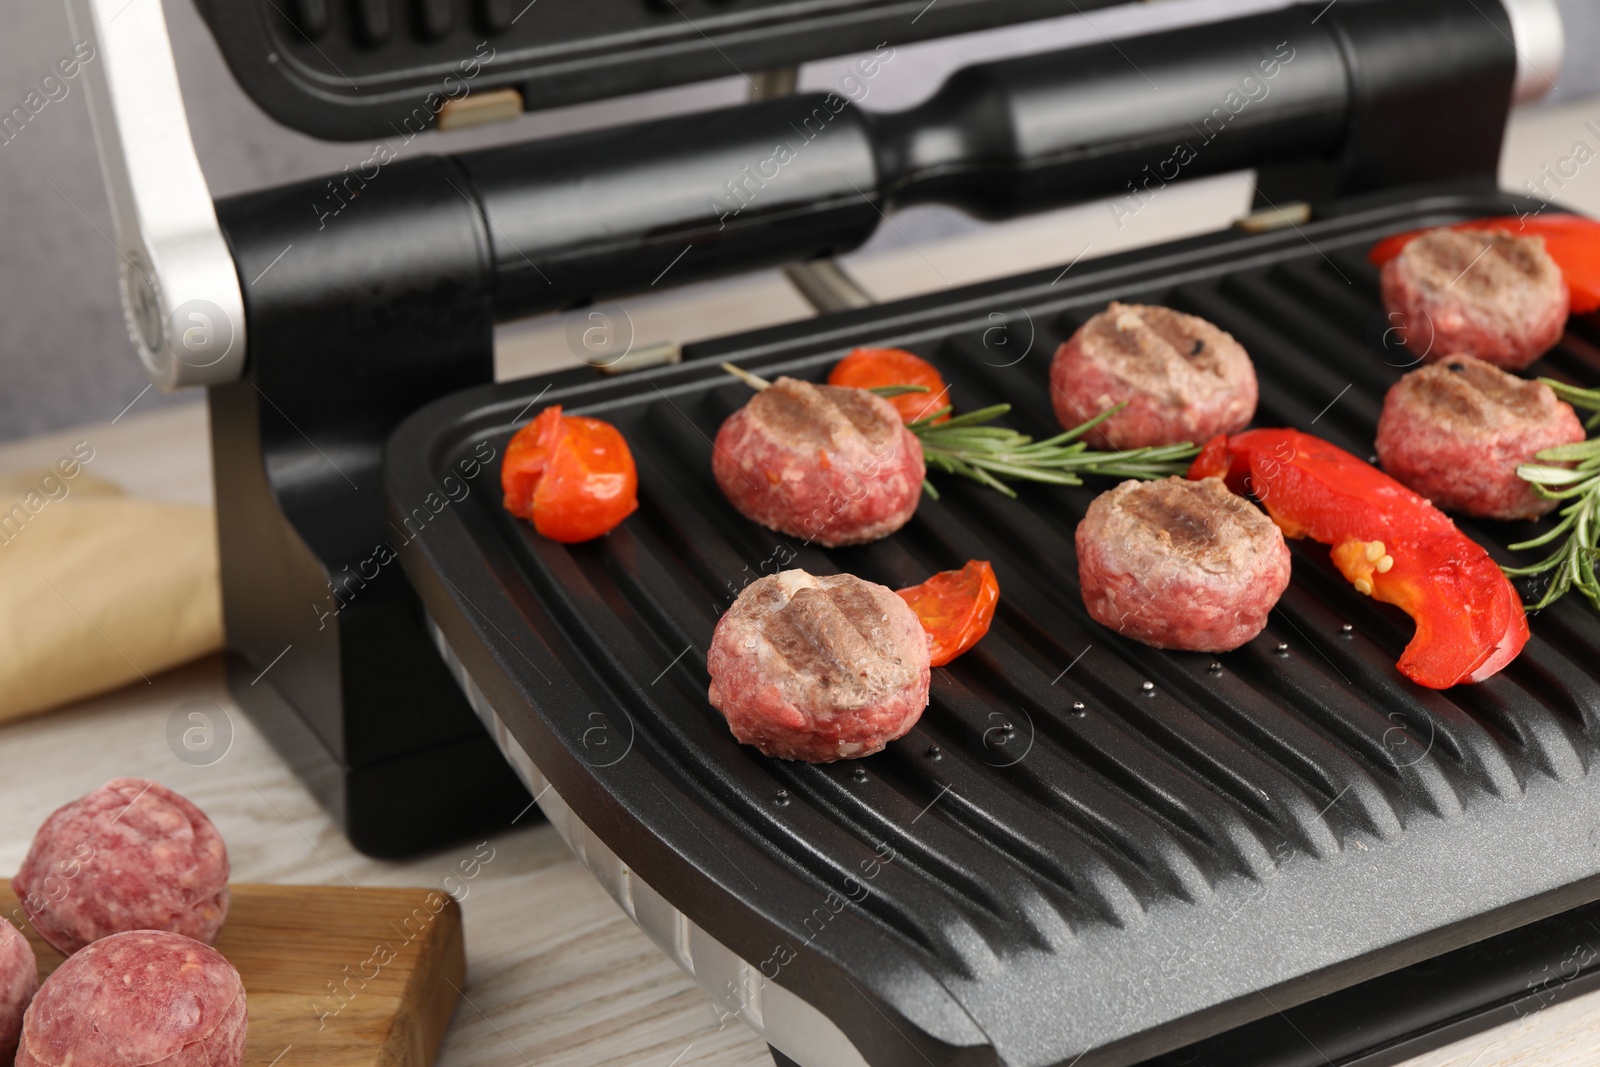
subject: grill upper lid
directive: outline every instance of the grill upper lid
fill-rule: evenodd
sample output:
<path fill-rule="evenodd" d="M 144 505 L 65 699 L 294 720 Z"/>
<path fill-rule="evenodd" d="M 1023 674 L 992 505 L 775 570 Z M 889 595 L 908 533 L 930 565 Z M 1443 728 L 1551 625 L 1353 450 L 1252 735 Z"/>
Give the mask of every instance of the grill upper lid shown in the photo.
<path fill-rule="evenodd" d="M 580 3 L 539 3 L 517 0 L 196 0 L 235 77 L 260 107 L 285 125 L 316 136 L 348 140 L 392 137 L 397 123 L 414 132 L 433 126 L 442 109 L 460 104 L 519 112 L 579 103 L 739 75 L 754 84 L 764 71 L 872 49 L 887 41 L 898 45 L 1111 6 L 1120 0 L 868 0 L 591 0 Z"/>

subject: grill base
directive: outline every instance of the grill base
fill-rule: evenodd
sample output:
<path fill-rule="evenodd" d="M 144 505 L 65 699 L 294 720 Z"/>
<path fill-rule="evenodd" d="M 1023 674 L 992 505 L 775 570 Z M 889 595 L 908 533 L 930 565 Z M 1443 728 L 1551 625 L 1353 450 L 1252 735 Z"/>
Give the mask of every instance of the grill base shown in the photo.
<path fill-rule="evenodd" d="M 1600 988 L 1600 904 L 1590 904 L 1321 998 L 1139 1064 L 1150 1067 L 1388 1067 L 1505 1023 L 1532 1017 L 1549 1006 Z M 569 846 L 635 924 L 688 974 L 726 1015 L 750 1026 L 763 1040 L 782 1040 L 794 1057 L 769 1044 L 775 1067 L 865 1067 L 866 1061 L 829 1020 L 795 996 L 771 993 L 749 980 L 758 970 L 712 939 L 641 881 L 570 811 L 494 711 L 431 618 L 427 628 L 466 698 L 507 761 Z"/>
<path fill-rule="evenodd" d="M 867 1067 L 867 1062 L 828 1018 L 782 987 L 759 981 L 759 968 L 745 961 L 710 936 L 641 879 L 580 820 L 533 763 L 484 696 L 438 626 L 429 619 L 427 624 L 439 653 L 500 751 L 553 827 L 629 918 L 671 959 L 702 988 L 728 1019 L 739 1019 L 763 1038 L 799 1057 L 802 1067 Z M 792 1062 L 774 1049 L 777 1063 Z"/>

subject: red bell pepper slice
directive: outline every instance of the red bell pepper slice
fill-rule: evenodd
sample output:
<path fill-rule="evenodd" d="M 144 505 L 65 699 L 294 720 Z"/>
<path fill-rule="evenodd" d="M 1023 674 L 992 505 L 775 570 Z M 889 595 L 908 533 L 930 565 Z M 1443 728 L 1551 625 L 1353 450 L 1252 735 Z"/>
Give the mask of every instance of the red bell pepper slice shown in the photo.
<path fill-rule="evenodd" d="M 540 534 L 565 544 L 585 541 L 609 532 L 637 508 L 637 474 L 632 454 L 620 432 L 606 421 L 583 416 L 564 416 L 558 404 L 545 409 L 512 437 L 501 465 L 501 477 L 505 508 L 513 514 L 532 521 Z"/>
<path fill-rule="evenodd" d="M 905 393 L 886 398 L 897 410 L 905 423 L 915 422 L 949 404 L 948 388 L 941 374 L 932 364 L 911 352 L 895 348 L 856 348 L 832 368 L 828 378 L 829 385 L 868 389 L 894 385 L 927 386 L 928 392 Z M 934 422 L 946 422 L 950 416 L 946 413 Z"/>
<path fill-rule="evenodd" d="M 1513 216 L 1482 218 L 1455 224 L 1449 228 L 1467 230 L 1499 230 L 1514 236 L 1538 236 L 1543 238 L 1546 249 L 1561 269 L 1569 290 L 1570 308 L 1574 314 L 1588 314 L 1600 309 L 1600 222 L 1570 214 L 1530 215 L 1523 217 Z M 1389 236 L 1378 242 L 1369 252 L 1370 262 L 1380 267 L 1399 255 L 1409 242 L 1428 230 L 1416 230 Z"/>
<path fill-rule="evenodd" d="M 998 582 L 989 562 L 973 560 L 960 569 L 940 572 L 919 585 L 898 590 L 898 594 L 909 604 L 932 639 L 930 664 L 935 667 L 945 665 L 975 645 L 989 631 L 999 596 Z"/>
<path fill-rule="evenodd" d="M 1307 537 L 1332 546 L 1332 562 L 1359 592 L 1399 607 L 1414 619 L 1417 631 L 1396 665 L 1402 674 L 1421 685 L 1437 689 L 1487 679 L 1516 657 L 1530 637 L 1526 617 L 1518 592 L 1487 553 L 1426 500 L 1367 463 L 1320 438 L 1291 429 L 1259 429 L 1211 440 L 1192 464 L 1189 478 L 1224 477 L 1233 491 L 1254 495 L 1287 537 Z"/>

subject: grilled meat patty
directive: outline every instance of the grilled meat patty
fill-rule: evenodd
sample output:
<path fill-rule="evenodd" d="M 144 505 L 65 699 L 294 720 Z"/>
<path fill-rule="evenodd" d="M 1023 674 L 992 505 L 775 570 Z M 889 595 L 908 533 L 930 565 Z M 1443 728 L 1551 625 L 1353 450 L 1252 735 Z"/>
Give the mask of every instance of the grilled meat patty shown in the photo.
<path fill-rule="evenodd" d="M 904 426 L 897 410 L 885 399 L 862 389 L 819 385 L 782 376 L 724 422 L 714 442 L 712 465 L 717 483 L 732 504 L 747 517 L 773 530 L 829 547 L 870 542 L 896 531 L 910 519 L 920 498 L 925 469 L 920 441 Z"/>
<path fill-rule="evenodd" d="M 1551 511 L 1558 502 L 1537 497 L 1529 483 L 1518 477 L 1515 469 L 1543 449 L 1584 440 L 1585 430 L 1572 407 L 1558 399 L 1547 385 L 1517 377 L 1470 356 L 1457 356 L 1410 372 L 1388 390 L 1377 430 L 1376 451 L 1386 472 L 1441 508 L 1481 517 L 1500 519 L 1531 519 Z"/>
<path fill-rule="evenodd" d="M 1569 311 L 1569 294 L 1561 270 L 1546 251 L 1542 238 L 1497 231 L 1476 231 L 1441 228 L 1415 238 L 1381 270 L 1381 292 L 1392 326 L 1400 331 L 1407 349 L 1420 360 L 1434 361 L 1465 354 L 1513 371 L 1524 368 L 1560 341 Z"/>
<path fill-rule="evenodd" d="M 1245 350 L 1231 335 L 1203 319 L 1164 307 L 1114 303 L 1084 324 L 1057 350 L 1051 369 L 1052 403 L 1060 423 L 1070 429 L 1124 401 L 1128 405 L 1089 434 L 1092 447 L 1123 449 L 1188 442 L 1201 443 L 1218 434 L 1235 432 L 1248 424 L 1257 406 L 1258 388 L 1254 368 Z"/>
<path fill-rule="evenodd" d="M 930 675 L 929 637 L 911 608 L 892 589 L 846 574 L 817 577 L 797 568 L 764 577 L 747 586 L 717 624 L 707 658 L 710 703 L 724 714 L 736 739 L 776 758 L 822 762 L 873 754 L 914 726 L 928 702 Z"/>
<path fill-rule="evenodd" d="M 1217 652 L 1233 650 L 1258 635 L 1289 581 L 1291 557 L 1280 530 L 1266 515 L 1215 477 L 1195 481 L 1173 478 L 1157 481 L 1126 481 L 1092 501 L 1076 532 L 1080 584 L 1087 609 L 1095 620 L 1125 635 L 1159 648 Z"/>

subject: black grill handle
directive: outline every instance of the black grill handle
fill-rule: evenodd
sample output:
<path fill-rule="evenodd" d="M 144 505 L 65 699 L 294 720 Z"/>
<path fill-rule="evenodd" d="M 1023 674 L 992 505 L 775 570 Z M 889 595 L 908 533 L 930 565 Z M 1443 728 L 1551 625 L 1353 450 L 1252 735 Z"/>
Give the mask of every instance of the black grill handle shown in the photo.
<path fill-rule="evenodd" d="M 599 298 L 848 251 L 867 239 L 885 214 L 909 204 L 941 201 L 985 218 L 1004 218 L 1101 196 L 1121 196 L 1112 213 L 1131 214 L 1170 181 L 1254 167 L 1301 176 L 1298 186 L 1279 184 L 1274 195 L 1310 199 L 1416 182 L 1469 178 L 1492 183 L 1517 65 L 1511 21 L 1497 3 L 1474 0 L 1322 0 L 1230 21 L 963 68 L 926 104 L 895 114 L 871 114 L 850 103 L 845 88 L 460 155 L 458 183 L 395 181 L 384 171 L 437 166 L 420 160 L 335 178 L 333 196 L 324 181 L 248 195 L 218 205 L 245 278 L 253 278 L 290 240 L 337 241 L 350 225 L 327 212 L 358 213 L 372 200 L 402 196 L 472 201 L 488 256 L 482 277 L 500 321 Z M 394 256 L 426 255 L 402 230 L 394 235 Z M 885 45 L 851 86 L 869 85 L 872 66 L 895 61 Z M 251 294 L 250 325 L 273 309 L 266 294 Z"/>

